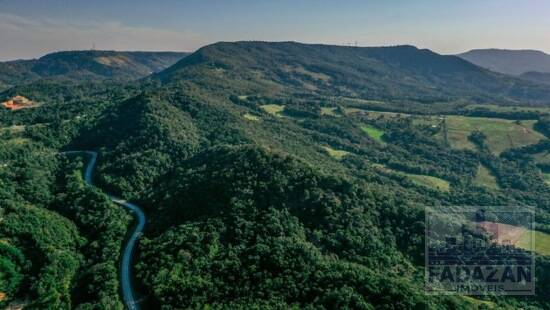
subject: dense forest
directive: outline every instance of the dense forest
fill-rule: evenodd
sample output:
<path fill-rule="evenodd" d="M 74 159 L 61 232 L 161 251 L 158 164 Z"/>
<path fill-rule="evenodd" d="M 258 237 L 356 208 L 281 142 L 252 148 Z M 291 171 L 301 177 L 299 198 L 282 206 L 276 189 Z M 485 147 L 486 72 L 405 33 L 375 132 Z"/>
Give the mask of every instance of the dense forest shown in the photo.
<path fill-rule="evenodd" d="M 538 234 L 550 234 L 550 189 L 544 178 L 550 166 L 544 159 L 548 151 L 550 88 L 487 71 L 454 56 L 445 56 L 407 46 L 375 49 L 286 43 L 242 42 L 209 45 L 165 70 L 141 80 L 124 79 L 63 80 L 43 78 L 4 90 L 1 99 L 21 94 L 41 104 L 36 107 L 0 113 L 0 306 L 23 305 L 30 309 L 123 309 L 118 271 L 121 249 L 133 223 L 131 214 L 111 202 L 107 193 L 123 197 L 141 205 L 147 215 L 146 229 L 135 252 L 135 284 L 143 309 L 231 308 L 408 309 L 550 309 L 550 259 L 543 253 L 536 253 L 536 296 L 514 297 L 498 296 L 426 295 L 424 288 L 424 220 L 427 207 L 500 206 L 536 209 Z M 457 140 L 452 121 L 476 122 L 482 119 L 533 137 L 529 143 L 508 134 L 509 144 L 495 152 L 495 138 L 481 125 Z M 89 159 L 85 155 L 63 154 L 66 150 L 93 150 L 99 152 L 94 188 L 84 183 L 82 171 Z"/>

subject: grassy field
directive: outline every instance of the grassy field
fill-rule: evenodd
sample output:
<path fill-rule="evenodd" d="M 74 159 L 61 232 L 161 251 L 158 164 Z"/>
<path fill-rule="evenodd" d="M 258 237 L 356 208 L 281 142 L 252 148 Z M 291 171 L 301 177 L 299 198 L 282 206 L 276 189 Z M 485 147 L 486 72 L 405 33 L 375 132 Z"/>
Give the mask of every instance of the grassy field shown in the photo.
<path fill-rule="evenodd" d="M 10 143 L 13 145 L 18 145 L 16 146 L 22 145 L 30 141 L 26 138 L 12 138 L 5 142 Z"/>
<path fill-rule="evenodd" d="M 249 113 L 246 113 L 242 116 L 246 119 L 252 121 L 260 121 L 260 118 L 259 117 Z"/>
<path fill-rule="evenodd" d="M 418 175 L 414 174 L 404 173 L 405 175 L 413 181 L 413 183 L 424 186 L 443 191 L 447 191 L 447 193 L 450 189 L 450 184 L 448 181 L 435 177 L 423 175 Z"/>
<path fill-rule="evenodd" d="M 406 176 L 409 179 L 414 183 L 418 185 L 427 187 L 432 189 L 449 192 L 450 188 L 450 184 L 448 181 L 435 177 L 424 175 L 413 174 L 395 170 L 380 164 L 374 164 L 375 167 L 386 172 L 394 173 L 400 175 Z"/>
<path fill-rule="evenodd" d="M 284 105 L 270 104 L 266 104 L 268 105 L 261 105 L 260 108 L 261 108 L 265 111 L 270 114 L 278 117 L 282 117 L 282 113 L 285 107 Z"/>
<path fill-rule="evenodd" d="M 336 112 L 337 108 L 333 107 L 321 107 L 321 115 L 335 116 L 339 116 L 338 115 Z"/>
<path fill-rule="evenodd" d="M 517 247 L 529 250 L 532 248 L 531 242 L 530 242 L 533 237 L 535 241 L 535 252 L 541 255 L 550 256 L 550 234 L 538 231 L 530 231 L 525 233 L 516 244 Z M 534 235 L 530 236 L 530 233 Z"/>
<path fill-rule="evenodd" d="M 482 131 L 487 137 L 486 142 L 489 148 L 493 153 L 498 154 L 507 149 L 536 143 L 540 140 L 545 138 L 543 135 L 533 130 L 534 120 L 522 121 L 518 124 L 514 121 L 510 120 L 492 118 L 453 116 L 446 117 L 446 124 L 448 132 L 448 141 L 452 147 L 459 149 L 476 149 L 475 145 L 468 140 L 468 136 L 474 131 Z M 438 135 L 444 140 L 444 129 Z"/>
<path fill-rule="evenodd" d="M 467 137 L 474 131 L 482 131 L 487 137 L 486 142 L 491 152 L 498 154 L 508 149 L 536 143 L 546 137 L 533 129 L 536 120 L 523 120 L 518 123 L 516 121 L 496 118 L 458 116 L 454 115 L 444 117 L 438 116 L 425 116 L 391 112 L 385 112 L 365 110 L 356 108 L 346 108 L 346 114 L 355 113 L 360 113 L 366 115 L 369 119 L 404 117 L 412 117 L 414 124 L 441 128 L 441 131 L 435 136 L 445 141 L 445 125 L 447 129 L 447 139 L 451 147 L 458 149 L 467 149 L 476 150 L 476 146 Z M 507 109 L 511 109 L 514 107 L 501 107 Z M 534 109 L 545 109 L 543 108 L 531 108 Z"/>
<path fill-rule="evenodd" d="M 0 133 L 6 132 L 13 133 L 20 133 L 24 131 L 26 127 L 27 126 L 21 125 L 13 125 L 15 126 L 4 127 L 0 128 Z"/>
<path fill-rule="evenodd" d="M 367 126 L 362 126 L 361 129 L 368 135 L 372 138 L 380 142 L 383 142 L 382 135 L 383 137 L 384 132 L 381 130 L 371 126 L 365 125 Z"/>
<path fill-rule="evenodd" d="M 350 153 L 346 151 L 333 149 L 329 147 L 325 146 L 322 146 L 323 149 L 332 157 L 339 160 Z"/>
<path fill-rule="evenodd" d="M 488 105 L 476 104 L 472 104 L 467 106 L 466 105 L 466 109 L 471 110 L 479 108 L 487 109 L 488 110 L 498 112 L 518 112 L 522 111 L 543 112 L 550 112 L 550 108 L 546 107 L 534 107 L 514 106 L 510 106 Z"/>
<path fill-rule="evenodd" d="M 365 115 L 370 119 L 376 119 L 381 117 L 384 118 L 391 118 L 403 116 L 411 116 L 408 114 L 399 113 L 391 112 L 384 112 L 367 110 L 356 108 L 345 108 L 345 113 L 347 114 L 360 113 Z"/>
<path fill-rule="evenodd" d="M 473 305 L 475 307 L 472 309 L 496 309 L 497 304 L 491 301 L 482 300 L 475 298 L 471 296 L 466 296 L 456 295 Z M 485 308 L 480 308 L 480 307 L 484 307 Z"/>
<path fill-rule="evenodd" d="M 548 150 L 547 152 L 539 153 L 533 155 L 534 158 L 537 163 L 544 164 L 550 164 L 550 153 Z"/>
<path fill-rule="evenodd" d="M 478 169 L 474 182 L 475 185 L 487 187 L 493 189 L 499 189 L 498 185 L 497 180 L 487 168 L 482 165 L 479 165 Z"/>
<path fill-rule="evenodd" d="M 548 184 L 550 187 L 550 173 L 545 173 L 543 174 L 546 184 Z"/>

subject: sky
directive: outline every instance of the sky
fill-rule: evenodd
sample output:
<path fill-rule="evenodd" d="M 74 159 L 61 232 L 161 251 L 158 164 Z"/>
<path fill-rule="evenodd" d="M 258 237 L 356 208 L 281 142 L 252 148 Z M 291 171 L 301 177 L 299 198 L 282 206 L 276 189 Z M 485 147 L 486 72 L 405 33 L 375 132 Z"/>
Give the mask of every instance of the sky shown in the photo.
<path fill-rule="evenodd" d="M 254 40 L 273 41 L 297 41 L 306 43 L 343 44 L 356 44 L 360 46 L 381 46 L 407 44 L 430 49 L 443 54 L 453 54 L 477 48 L 535 49 L 550 53 L 550 0 L 284 0 L 85 0 L 0 0 L 0 61 L 18 59 L 36 58 L 53 51 L 86 49 L 174 51 L 194 51 L 202 46 L 220 41 Z"/>

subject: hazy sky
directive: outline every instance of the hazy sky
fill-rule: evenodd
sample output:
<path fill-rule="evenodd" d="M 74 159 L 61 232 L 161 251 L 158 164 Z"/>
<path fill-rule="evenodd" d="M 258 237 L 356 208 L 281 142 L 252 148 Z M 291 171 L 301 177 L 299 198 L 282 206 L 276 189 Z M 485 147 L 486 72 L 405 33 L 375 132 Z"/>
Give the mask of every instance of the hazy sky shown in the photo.
<path fill-rule="evenodd" d="M 89 49 L 95 44 L 96 49 L 137 50 L 175 50 L 192 51 L 204 45 L 220 41 L 252 40 L 285 41 L 289 40 L 313 43 L 342 44 L 356 41 L 362 46 L 410 44 L 444 53 L 455 53 L 477 48 L 539 49 L 550 53 L 550 0 L 309 0 L 102 0 L 0 0 L 0 60 L 37 57 L 52 51 L 74 49 Z"/>

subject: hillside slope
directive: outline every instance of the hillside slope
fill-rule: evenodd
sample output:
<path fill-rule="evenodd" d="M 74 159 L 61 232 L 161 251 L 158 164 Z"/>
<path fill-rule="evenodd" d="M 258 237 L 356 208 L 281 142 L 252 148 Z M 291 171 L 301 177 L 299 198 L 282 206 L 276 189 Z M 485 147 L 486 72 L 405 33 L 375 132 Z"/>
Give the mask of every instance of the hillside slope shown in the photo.
<path fill-rule="evenodd" d="M 550 85 L 550 72 L 548 73 L 539 72 L 535 71 L 530 71 L 522 74 L 519 76 L 523 79 L 538 83 L 546 84 Z"/>
<path fill-rule="evenodd" d="M 519 75 L 530 71 L 534 71 L 550 73 L 550 55 L 540 51 L 532 50 L 513 50 L 491 49 L 480 49 L 476 50 L 472 50 L 458 55 L 457 56 L 462 58 L 477 65 L 488 69 L 497 72 L 514 75 Z"/>
<path fill-rule="evenodd" d="M 309 45 L 291 42 L 270 43 L 266 42 L 237 42 L 235 43 L 219 43 L 207 46 L 155 76 L 166 83 L 172 81 L 193 80 L 217 89 L 236 89 L 245 92 L 267 91 L 273 93 L 279 92 L 316 94 L 326 96 L 396 101 L 413 101 L 426 103 L 465 100 L 479 102 L 494 101 L 506 103 L 519 102 L 550 102 L 550 90 L 520 79 L 516 79 L 488 71 L 472 64 L 458 57 L 440 55 L 428 50 L 421 50 L 411 46 L 380 47 L 370 48 L 317 45 Z"/>
<path fill-rule="evenodd" d="M 75 80 L 89 80 L 104 79 L 127 80 L 137 79 L 162 70 L 170 66 L 187 55 L 187 53 L 173 52 L 129 52 L 107 51 L 91 51 L 65 51 L 48 54 L 38 59 L 13 61 L 0 63 L 0 88 L 5 88 L 16 85 L 32 82 L 42 78 L 51 78 Z"/>

